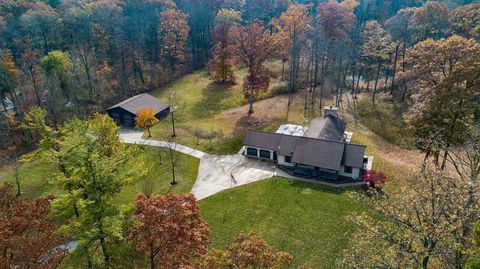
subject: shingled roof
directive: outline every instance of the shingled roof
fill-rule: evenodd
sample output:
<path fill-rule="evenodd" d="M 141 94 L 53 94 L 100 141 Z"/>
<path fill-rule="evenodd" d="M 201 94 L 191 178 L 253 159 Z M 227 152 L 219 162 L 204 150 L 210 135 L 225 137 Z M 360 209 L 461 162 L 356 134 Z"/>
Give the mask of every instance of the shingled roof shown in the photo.
<path fill-rule="evenodd" d="M 322 117 L 313 119 L 304 135 L 304 136 L 312 138 L 317 138 L 336 141 L 342 141 L 346 127 L 346 123 L 337 116 L 330 114 L 328 114 Z"/>
<path fill-rule="evenodd" d="M 293 162 L 308 165 L 319 167 L 326 169 L 339 170 L 341 165 L 349 166 L 359 168 L 363 168 L 363 159 L 366 146 L 316 138 L 294 136 L 253 130 L 249 130 L 244 141 L 244 145 L 259 148 L 267 149 L 275 151 L 280 155 L 291 156 Z"/>
<path fill-rule="evenodd" d="M 155 113 L 156 114 L 170 107 L 165 104 L 158 99 L 146 93 L 144 93 L 132 97 L 121 102 L 107 109 L 108 110 L 116 108 L 121 108 L 125 110 L 134 114 L 137 114 L 141 109 L 146 108 L 153 108 Z"/>

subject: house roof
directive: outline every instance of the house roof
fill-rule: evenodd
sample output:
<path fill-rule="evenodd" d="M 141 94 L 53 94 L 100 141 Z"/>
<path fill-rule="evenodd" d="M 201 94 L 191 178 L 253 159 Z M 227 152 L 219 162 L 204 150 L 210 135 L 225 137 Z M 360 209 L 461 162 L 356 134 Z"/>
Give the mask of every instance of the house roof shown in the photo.
<path fill-rule="evenodd" d="M 364 158 L 366 146 L 362 145 L 352 144 L 348 143 L 346 144 L 345 145 L 345 152 L 343 160 L 343 164 L 346 166 L 356 167 L 359 168 L 363 167 L 363 156 Z"/>
<path fill-rule="evenodd" d="M 281 134 L 259 131 L 255 131 L 251 130 L 253 131 L 248 131 L 245 139 L 244 140 L 244 145 L 249 146 L 266 149 L 273 150 L 277 150 L 279 145 L 280 140 L 282 136 Z"/>
<path fill-rule="evenodd" d="M 132 97 L 121 102 L 107 109 L 110 110 L 116 108 L 121 108 L 125 110 L 134 114 L 137 114 L 141 109 L 146 108 L 153 108 L 155 113 L 156 114 L 170 107 L 165 104 L 158 99 L 146 93 L 144 93 Z"/>
<path fill-rule="evenodd" d="M 304 135 L 304 136 L 312 138 L 317 138 L 336 141 L 342 141 L 346 127 L 346 123 L 337 116 L 330 114 L 328 114 L 322 117 L 313 119 Z"/>
<path fill-rule="evenodd" d="M 344 153 L 345 144 L 326 140 L 307 138 L 309 137 L 303 137 L 298 141 L 292 160 L 295 163 L 297 163 L 339 171 L 341 166 Z M 363 155 L 362 158 L 363 161 Z"/>
<path fill-rule="evenodd" d="M 291 156 L 294 163 L 298 163 L 308 165 L 319 167 L 326 169 L 339 170 L 341 165 L 363 168 L 363 159 L 365 150 L 365 146 L 323 139 L 307 137 L 303 137 L 252 130 L 249 130 L 244 141 L 244 145 L 259 148 L 267 149 L 277 151 L 278 155 Z"/>

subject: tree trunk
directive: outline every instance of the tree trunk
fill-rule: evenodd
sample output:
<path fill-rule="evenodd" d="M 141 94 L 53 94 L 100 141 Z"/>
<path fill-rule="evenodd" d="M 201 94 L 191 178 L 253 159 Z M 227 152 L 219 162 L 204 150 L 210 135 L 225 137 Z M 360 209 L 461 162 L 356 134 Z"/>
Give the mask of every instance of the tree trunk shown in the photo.
<path fill-rule="evenodd" d="M 175 123 L 175 119 L 174 112 L 172 109 L 171 113 L 171 117 L 172 129 L 172 137 L 176 137 Z"/>
<path fill-rule="evenodd" d="M 254 85 L 254 80 L 252 67 L 250 67 L 250 74 L 249 91 L 249 107 L 248 114 L 250 114 L 254 113 L 253 107 L 253 103 Z M 290 104 L 290 94 L 289 96 L 289 100 L 288 107 Z"/>
<path fill-rule="evenodd" d="M 372 98 L 372 104 L 375 105 L 375 101 L 377 90 L 378 82 L 380 74 L 381 65 L 379 61 L 378 65 L 376 77 L 373 93 Z"/>
<path fill-rule="evenodd" d="M 395 51 L 395 53 L 393 65 L 393 71 L 391 85 L 390 90 L 390 94 L 393 94 L 393 92 L 395 81 L 397 66 L 398 54 L 399 48 L 401 43 L 400 43 L 396 46 Z"/>

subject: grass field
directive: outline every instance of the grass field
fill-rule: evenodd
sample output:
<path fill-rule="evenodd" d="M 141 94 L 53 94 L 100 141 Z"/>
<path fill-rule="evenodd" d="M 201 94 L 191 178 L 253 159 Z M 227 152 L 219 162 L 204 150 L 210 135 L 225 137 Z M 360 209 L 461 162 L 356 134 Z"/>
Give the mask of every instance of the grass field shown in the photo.
<path fill-rule="evenodd" d="M 342 256 L 342 251 L 347 247 L 351 236 L 355 229 L 346 216 L 363 210 L 362 206 L 354 202 L 347 193 L 307 183 L 294 182 L 281 178 L 274 178 L 225 191 L 201 201 L 200 205 L 203 218 L 208 222 L 211 230 L 211 239 L 214 247 L 224 248 L 230 244 L 237 233 L 255 230 L 259 236 L 280 250 L 288 251 L 294 255 L 296 266 L 305 264 L 319 268 L 334 268 L 335 261 Z"/>
<path fill-rule="evenodd" d="M 229 154 L 236 153 L 240 149 L 244 134 L 249 127 L 262 128 L 274 124 L 279 124 L 283 121 L 286 105 L 286 96 L 282 98 L 282 106 L 280 110 L 277 103 L 276 109 L 269 109 L 274 98 L 257 101 L 254 105 L 255 113 L 248 116 L 246 102 L 243 96 L 242 83 L 245 70 L 237 70 L 235 83 L 218 84 L 211 80 L 207 72 L 203 70 L 184 76 L 166 87 L 150 93 L 166 103 L 172 103 L 172 96 L 175 95 L 176 113 L 181 116 L 176 122 L 176 142 L 214 154 Z M 153 139 L 162 140 L 169 140 L 172 133 L 171 116 L 151 128 Z M 193 133 L 196 129 L 219 132 L 219 137 L 213 140 L 213 146 L 211 149 L 209 141 L 201 140 L 197 145 L 197 140 Z M 281 66 L 277 63 L 269 63 L 269 67 L 273 73 L 278 73 Z M 279 82 L 279 78 L 271 78 L 271 87 Z M 272 91 L 267 91 L 262 98 L 267 98 L 273 95 Z M 302 120 L 300 115 L 293 110 L 293 118 Z"/>
<path fill-rule="evenodd" d="M 171 188 L 170 182 L 172 178 L 171 173 L 170 166 L 166 159 L 160 163 L 159 152 L 157 148 L 147 147 L 141 150 L 141 154 L 146 163 L 152 164 L 152 169 L 149 174 L 134 184 L 124 187 L 116 198 L 119 204 L 130 204 L 134 201 L 137 194 L 146 191 L 155 194 L 164 194 L 170 191 L 181 193 L 188 193 L 192 188 L 195 181 L 198 170 L 199 160 L 181 153 L 179 157 L 176 178 L 179 183 Z M 22 180 L 22 189 L 23 197 L 28 198 L 33 198 L 42 197 L 48 195 L 55 195 L 62 194 L 52 177 L 52 173 L 54 169 L 53 165 L 41 160 L 22 165 L 19 170 L 19 175 Z M 13 166 L 4 166 L 0 172 L 0 183 L 7 182 L 14 183 Z"/>

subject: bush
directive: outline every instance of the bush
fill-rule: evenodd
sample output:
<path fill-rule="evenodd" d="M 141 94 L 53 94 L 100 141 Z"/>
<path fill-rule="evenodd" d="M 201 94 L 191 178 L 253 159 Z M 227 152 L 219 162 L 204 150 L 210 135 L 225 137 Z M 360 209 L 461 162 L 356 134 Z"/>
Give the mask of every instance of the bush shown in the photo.
<path fill-rule="evenodd" d="M 373 188 L 377 187 L 382 184 L 386 181 L 386 177 L 384 173 L 380 172 L 376 172 L 374 169 L 366 171 L 365 172 L 363 175 L 363 181 L 367 183 L 368 187 Z"/>
<path fill-rule="evenodd" d="M 272 85 L 271 90 L 271 95 L 273 96 L 277 95 L 286 94 L 288 93 L 288 83 L 284 81 L 280 82 L 279 82 Z"/>

